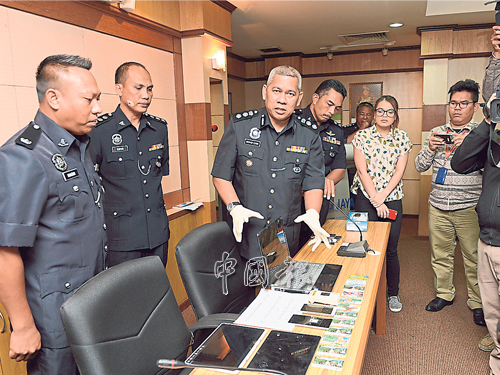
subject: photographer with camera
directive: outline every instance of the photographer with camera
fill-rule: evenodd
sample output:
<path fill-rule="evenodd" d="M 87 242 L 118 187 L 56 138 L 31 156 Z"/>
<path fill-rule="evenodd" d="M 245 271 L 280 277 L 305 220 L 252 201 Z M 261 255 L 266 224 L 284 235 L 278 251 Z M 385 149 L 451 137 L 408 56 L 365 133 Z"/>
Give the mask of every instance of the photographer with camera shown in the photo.
<path fill-rule="evenodd" d="M 429 197 L 429 238 L 431 245 L 431 263 L 434 273 L 434 284 L 436 296 L 426 307 L 426 311 L 437 312 L 454 302 L 455 288 L 453 284 L 454 258 L 457 236 L 459 241 L 464 263 L 468 297 L 467 304 L 473 312 L 473 319 L 476 324 L 485 325 L 479 288 L 477 284 L 477 243 L 479 236 L 478 218 L 475 208 L 481 193 L 481 173 L 476 170 L 467 172 L 467 176 L 462 176 L 451 169 L 450 163 L 455 157 L 456 150 L 478 125 L 472 118 L 478 107 L 479 85 L 473 81 L 469 79 L 455 83 L 449 90 L 450 99 L 448 105 L 450 121 L 446 124 L 432 129 L 415 161 L 416 171 L 423 172 L 433 167 L 432 190 Z"/>

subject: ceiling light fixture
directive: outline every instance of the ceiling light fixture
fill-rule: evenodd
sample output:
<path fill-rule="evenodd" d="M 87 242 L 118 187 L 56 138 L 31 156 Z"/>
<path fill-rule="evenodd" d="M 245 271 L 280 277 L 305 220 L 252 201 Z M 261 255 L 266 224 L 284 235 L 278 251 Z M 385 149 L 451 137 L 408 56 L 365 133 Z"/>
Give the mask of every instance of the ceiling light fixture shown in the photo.
<path fill-rule="evenodd" d="M 392 23 L 388 26 L 394 28 L 402 27 L 403 25 L 403 23 L 397 22 L 393 23 Z"/>

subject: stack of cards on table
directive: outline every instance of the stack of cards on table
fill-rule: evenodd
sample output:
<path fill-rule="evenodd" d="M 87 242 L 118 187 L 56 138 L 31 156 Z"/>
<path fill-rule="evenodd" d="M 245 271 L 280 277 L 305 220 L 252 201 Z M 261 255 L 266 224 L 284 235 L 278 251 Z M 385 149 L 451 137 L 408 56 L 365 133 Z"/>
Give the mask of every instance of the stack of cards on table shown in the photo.
<path fill-rule="evenodd" d="M 350 275 L 345 283 L 343 291 L 341 294 L 332 319 L 332 323 L 323 336 L 312 363 L 312 366 L 324 368 L 331 370 L 341 371 L 347 354 L 347 350 L 354 326 L 355 322 L 360 310 L 368 277 L 364 276 Z"/>

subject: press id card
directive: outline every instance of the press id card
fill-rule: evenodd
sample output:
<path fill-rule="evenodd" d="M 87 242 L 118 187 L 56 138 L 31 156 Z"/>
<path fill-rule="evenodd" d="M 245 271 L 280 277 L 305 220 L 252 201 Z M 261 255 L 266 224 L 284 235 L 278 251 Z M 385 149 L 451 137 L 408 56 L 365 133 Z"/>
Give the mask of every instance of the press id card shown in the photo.
<path fill-rule="evenodd" d="M 447 169 L 443 167 L 440 167 L 437 172 L 435 183 L 440 184 L 444 184 L 447 173 Z"/>

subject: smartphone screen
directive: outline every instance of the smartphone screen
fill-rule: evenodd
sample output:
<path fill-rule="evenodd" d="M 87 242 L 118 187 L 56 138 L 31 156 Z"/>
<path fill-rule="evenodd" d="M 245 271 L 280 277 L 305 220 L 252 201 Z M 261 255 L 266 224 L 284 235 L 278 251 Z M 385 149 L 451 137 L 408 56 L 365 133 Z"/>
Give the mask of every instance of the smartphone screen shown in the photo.
<path fill-rule="evenodd" d="M 452 135 L 448 134 L 435 134 L 435 136 L 442 138 L 445 142 L 447 144 L 454 144 Z"/>
<path fill-rule="evenodd" d="M 301 311 L 306 312 L 328 315 L 332 315 L 333 311 L 333 307 L 329 306 L 322 305 L 316 304 L 304 304 L 301 309 Z"/>
<path fill-rule="evenodd" d="M 290 319 L 288 322 L 290 323 L 303 325 L 321 328 L 328 328 L 332 322 L 332 319 L 327 319 L 309 316 L 303 315 L 298 315 L 294 314 Z"/>

